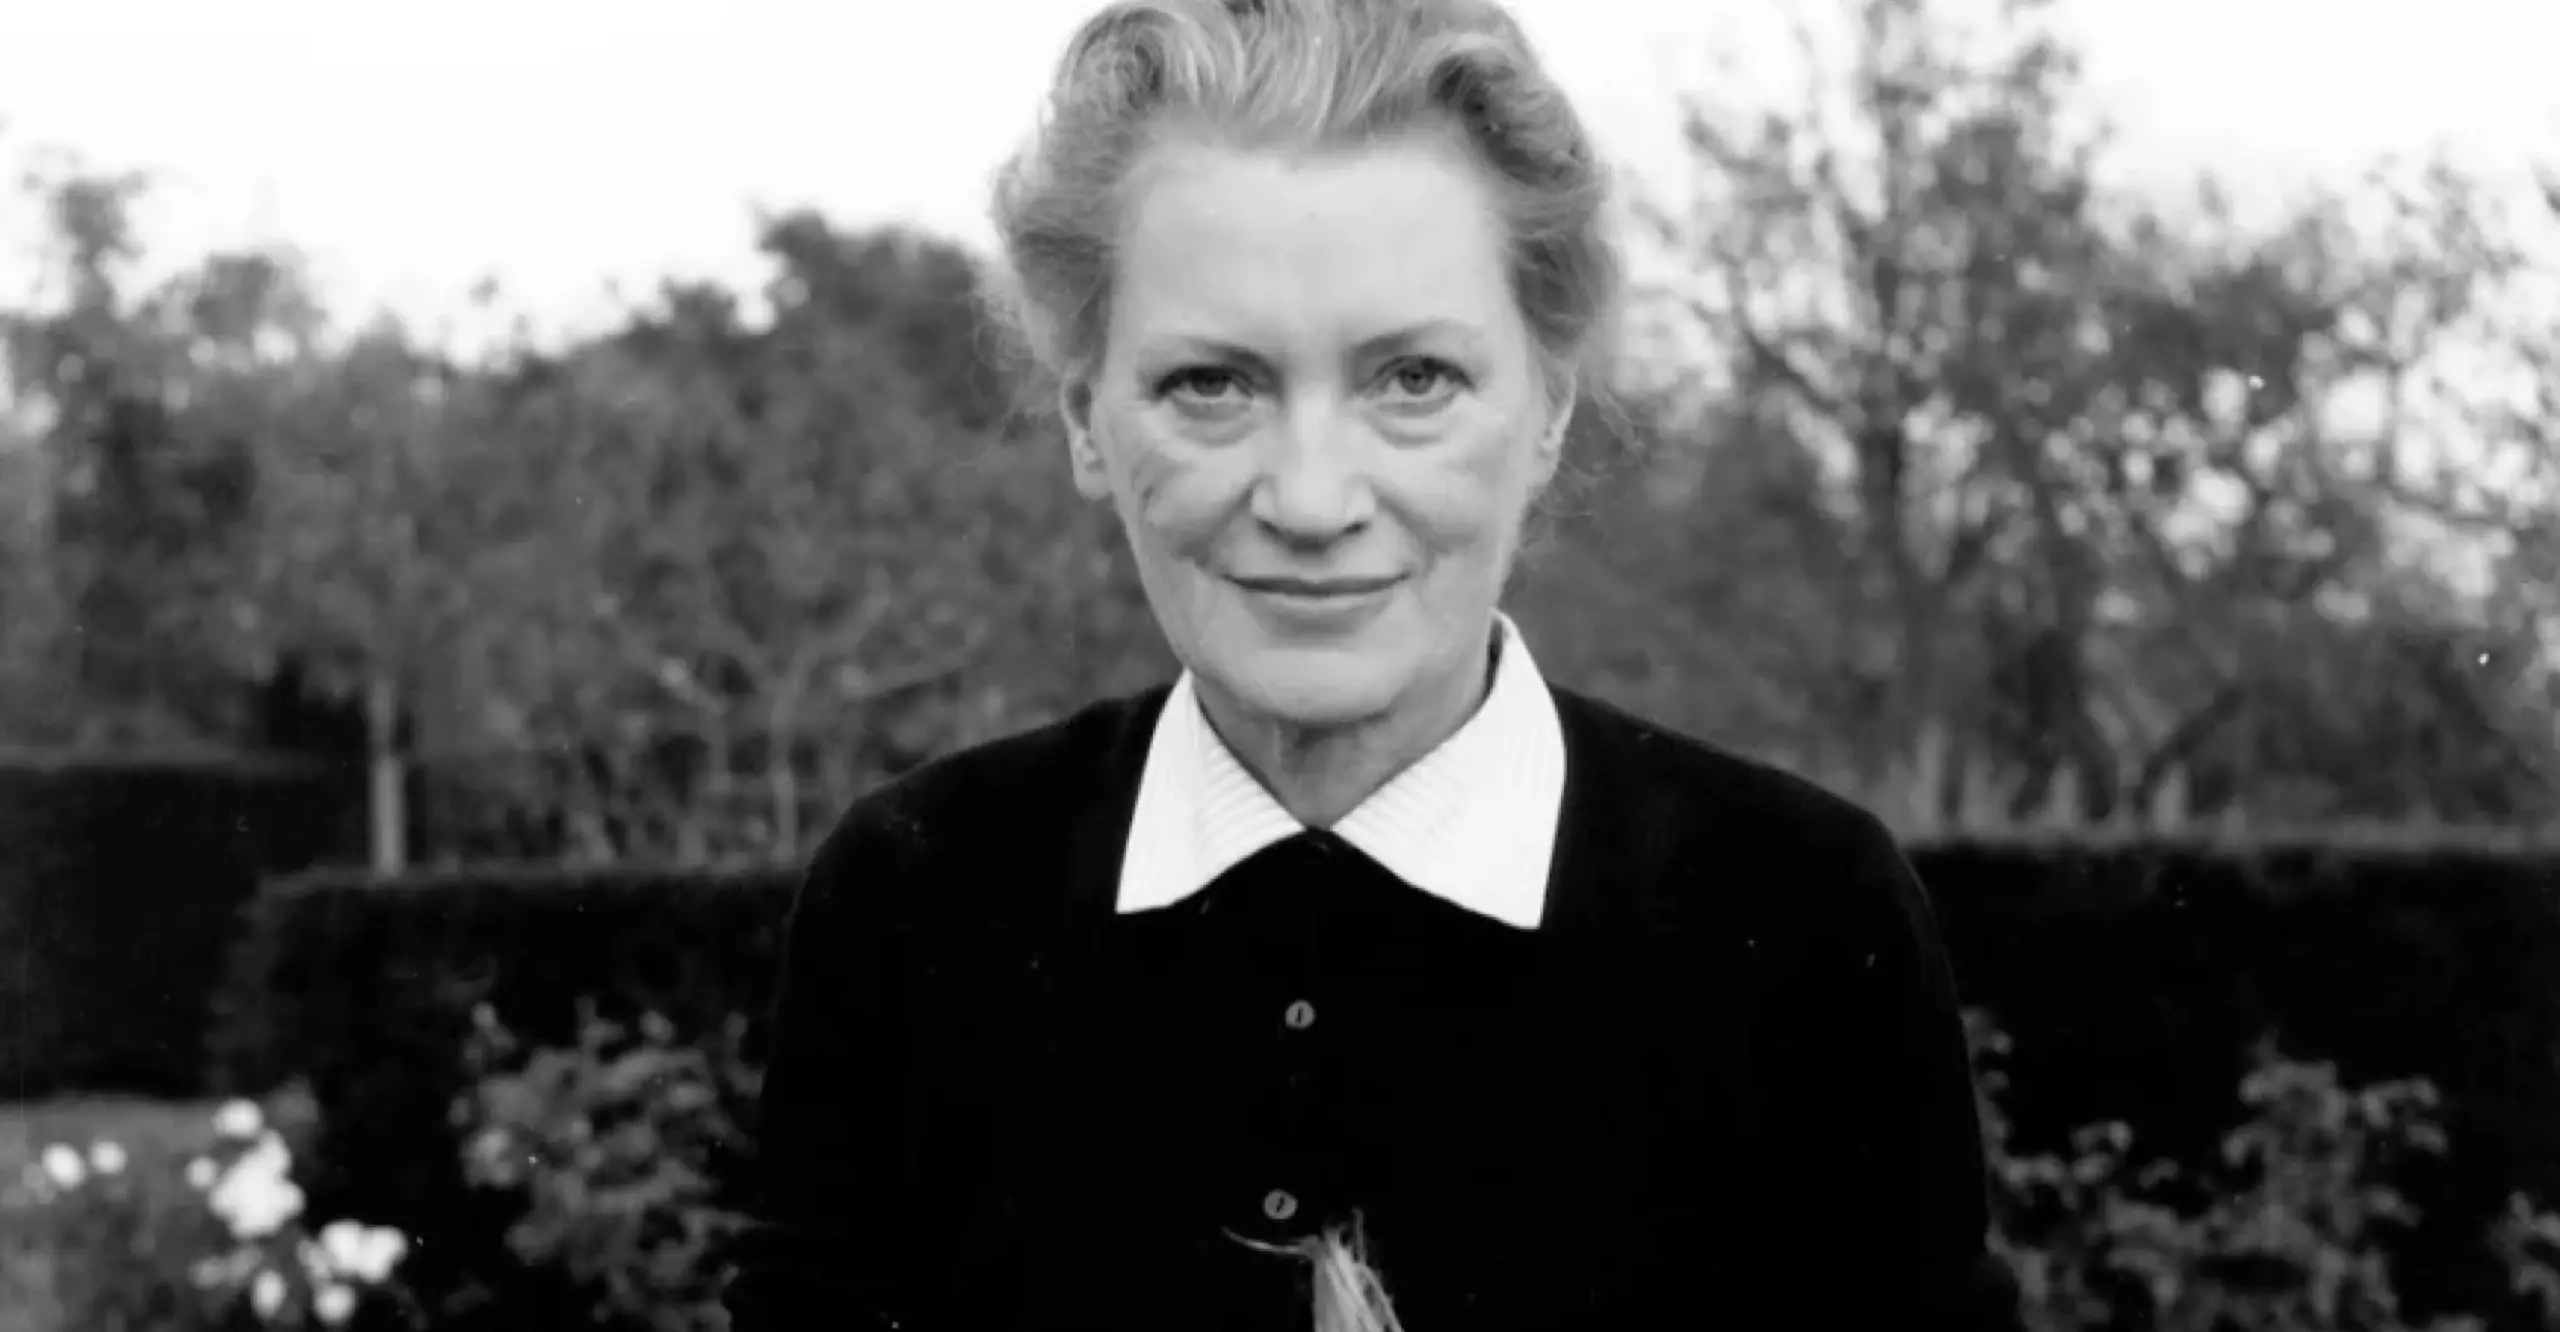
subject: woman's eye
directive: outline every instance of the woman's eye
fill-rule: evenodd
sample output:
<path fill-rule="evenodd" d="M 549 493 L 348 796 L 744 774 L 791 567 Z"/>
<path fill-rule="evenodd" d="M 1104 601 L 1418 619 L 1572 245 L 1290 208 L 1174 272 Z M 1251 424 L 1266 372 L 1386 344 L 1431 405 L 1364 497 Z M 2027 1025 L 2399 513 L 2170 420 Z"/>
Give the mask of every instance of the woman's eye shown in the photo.
<path fill-rule="evenodd" d="M 1159 382 L 1159 393 L 1205 405 L 1224 405 L 1230 400 L 1242 395 L 1246 387 L 1240 376 L 1232 371 L 1214 367 L 1194 367 L 1173 372 Z"/>
<path fill-rule="evenodd" d="M 1447 363 L 1427 358 L 1412 358 L 1395 363 L 1388 370 L 1383 382 L 1391 393 L 1407 404 L 1435 405 L 1462 385 L 1463 376 Z"/>

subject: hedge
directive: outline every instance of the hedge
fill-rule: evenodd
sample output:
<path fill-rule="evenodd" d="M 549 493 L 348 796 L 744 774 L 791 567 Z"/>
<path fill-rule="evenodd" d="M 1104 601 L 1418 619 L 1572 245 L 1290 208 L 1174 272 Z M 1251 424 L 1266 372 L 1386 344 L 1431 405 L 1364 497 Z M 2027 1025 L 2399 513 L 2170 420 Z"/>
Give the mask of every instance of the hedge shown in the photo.
<path fill-rule="evenodd" d="M 18 1099 L 107 1090 L 173 1097 L 200 1093 L 211 996 L 223 973 L 232 927 L 263 876 L 301 869 L 343 850 L 345 801 L 328 770 L 221 759 L 54 759 L 0 756 L 0 1087 Z"/>
<path fill-rule="evenodd" d="M 2351 834 L 2251 841 L 1974 840 L 1914 848 L 1913 858 L 1932 891 L 1968 1002 L 1991 1010 L 2016 1043 L 2011 1068 L 2023 1138 L 2050 1145 L 2074 1123 L 2123 1118 L 2160 1154 L 2194 1161 L 2237 1113 L 2231 1095 L 2256 1040 L 2273 1035 L 2293 1057 L 2335 1061 L 2348 1084 L 2424 1076 L 2445 1093 L 2450 1154 L 2406 1181 L 2427 1222 L 2399 1250 L 2403 1291 L 2416 1312 L 2495 1307 L 2477 1293 L 2504 1285 L 2475 1238 L 2515 1188 L 2560 1202 L 2560 845 L 2485 837 Z"/>
<path fill-rule="evenodd" d="M 1933 893 L 1969 1004 L 1988 1009 L 2013 1038 L 2010 1103 L 2020 1150 L 2046 1150 L 2081 1122 L 2122 1118 L 2155 1150 L 2191 1160 L 2238 1116 L 2233 1091 L 2259 1038 L 2275 1035 L 2287 1056 L 2335 1061 L 2349 1082 L 2425 1076 L 2446 1093 L 2451 1155 L 2406 1183 L 2429 1220 L 2399 1253 L 2412 1310 L 2489 1307 L 2499 1273 L 2476 1245 L 2481 1226 L 2515 1188 L 2560 1201 L 2560 849 L 2445 836 L 2428 839 L 2092 840 L 2068 838 L 1955 839 L 1911 848 Z M 612 1016 L 655 1010 L 685 1027 L 765 1010 L 794 871 L 778 868 L 723 874 L 487 869 L 375 883 L 335 874 L 278 882 L 257 901 L 229 984 L 215 1056 L 217 1085 L 247 1093 L 305 1078 L 323 1111 L 324 1136 L 306 1183 L 317 1215 L 354 1214 L 422 1237 L 423 1280 L 455 1279 L 493 1257 L 502 1219 L 463 1192 L 450 1156 L 418 1145 L 452 1140 L 444 1118 L 465 1077 L 456 1060 L 473 1005 L 486 1002 L 514 1029 L 541 1041 L 569 1040 L 582 998 Z"/>

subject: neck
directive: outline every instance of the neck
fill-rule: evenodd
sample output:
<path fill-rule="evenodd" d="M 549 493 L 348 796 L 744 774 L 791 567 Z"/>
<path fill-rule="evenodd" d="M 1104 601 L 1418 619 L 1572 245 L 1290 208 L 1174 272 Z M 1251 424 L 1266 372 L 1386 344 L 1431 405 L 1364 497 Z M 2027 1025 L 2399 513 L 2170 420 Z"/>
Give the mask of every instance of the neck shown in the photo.
<path fill-rule="evenodd" d="M 1488 697 L 1494 668 L 1494 646 L 1377 715 L 1346 724 L 1309 726 L 1253 712 L 1204 680 L 1196 682 L 1203 711 L 1215 732 L 1242 764 L 1294 818 L 1311 827 L 1329 828 L 1395 777 L 1455 734 Z"/>

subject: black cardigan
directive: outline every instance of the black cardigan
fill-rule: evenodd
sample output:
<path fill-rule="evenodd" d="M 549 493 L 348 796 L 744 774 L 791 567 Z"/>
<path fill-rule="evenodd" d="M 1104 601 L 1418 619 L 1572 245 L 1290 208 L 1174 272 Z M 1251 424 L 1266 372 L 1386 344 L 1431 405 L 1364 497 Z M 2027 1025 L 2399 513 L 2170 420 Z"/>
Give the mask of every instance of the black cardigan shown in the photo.
<path fill-rule="evenodd" d="M 1986 1170 L 1955 989 L 1923 889 L 1877 820 L 1812 785 L 1557 689 L 1568 772 L 1545 921 L 1521 932 L 1408 887 L 1328 832 L 1305 832 L 1251 858 L 1181 905 L 1124 916 L 1114 910 L 1121 853 L 1163 688 L 939 761 L 856 802 L 814 858 L 793 909 L 760 1114 L 761 1199 L 726 1297 L 736 1332 L 830 1329 L 1305 1332 L 1311 1325 L 1303 1263 L 1255 1249 L 1356 1219 L 1408 1332 L 1689 1328 L 1998 1329 L 2017 1326 L 2015 1293 L 1986 1249 Z"/>

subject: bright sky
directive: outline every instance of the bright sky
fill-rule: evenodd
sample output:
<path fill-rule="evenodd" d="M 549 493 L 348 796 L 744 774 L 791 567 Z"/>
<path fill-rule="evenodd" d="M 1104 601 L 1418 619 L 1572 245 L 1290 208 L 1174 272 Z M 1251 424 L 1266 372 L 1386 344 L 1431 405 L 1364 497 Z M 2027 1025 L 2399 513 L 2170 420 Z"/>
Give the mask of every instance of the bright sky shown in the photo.
<path fill-rule="evenodd" d="M 0 0 L 0 160 L 64 146 L 98 167 L 150 169 L 165 182 L 144 221 L 153 248 L 176 260 L 213 247 L 282 239 L 305 251 L 342 317 L 388 305 L 430 332 L 476 333 L 465 295 L 485 275 L 542 331 L 585 325 L 609 314 L 608 282 L 642 293 L 671 272 L 754 283 L 749 208 L 811 204 L 843 223 L 906 218 L 983 243 L 986 175 L 1027 127 L 1052 59 L 1093 0 L 439 0 L 434 5 L 336 0 Z M 2066 0 L 2104 110 L 2123 127 L 2126 178 L 2156 186 L 2211 168 L 2262 198 L 2307 180 L 2342 178 L 2377 154 L 2449 145 L 2484 170 L 2518 172 L 2529 156 L 2560 162 L 2559 0 Z M 1515 0 L 1519 12 L 1612 151 L 1666 184 L 1678 180 L 1674 73 L 1718 33 L 1765 39 L 1785 10 L 1779 0 Z M 13 199 L 0 212 L 0 285 L 23 289 L 31 212 Z"/>

